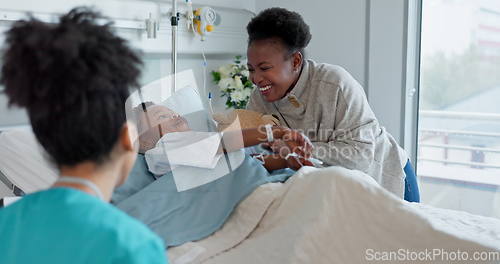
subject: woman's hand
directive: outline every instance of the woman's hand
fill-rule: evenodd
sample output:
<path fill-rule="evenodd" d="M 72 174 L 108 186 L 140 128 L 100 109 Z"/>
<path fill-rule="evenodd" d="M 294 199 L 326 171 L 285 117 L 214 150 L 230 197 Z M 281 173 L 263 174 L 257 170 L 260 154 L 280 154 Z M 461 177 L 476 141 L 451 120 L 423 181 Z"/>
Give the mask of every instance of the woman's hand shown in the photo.
<path fill-rule="evenodd" d="M 296 130 L 286 128 L 278 127 L 279 133 L 275 133 L 279 136 L 273 142 L 263 143 L 262 146 L 266 148 L 269 148 L 275 153 L 282 159 L 285 160 L 287 167 L 296 170 L 300 169 L 303 166 L 313 166 L 312 162 L 308 160 L 311 157 L 313 146 L 311 142 L 308 137 Z"/>
<path fill-rule="evenodd" d="M 297 170 L 304 166 L 314 166 L 313 163 L 303 157 L 301 157 L 296 155 L 292 155 L 288 156 L 288 154 L 285 158 L 286 164 L 287 162 L 287 167 L 293 169 L 293 170 Z"/>
<path fill-rule="evenodd" d="M 277 139 L 272 142 L 270 142 L 262 143 L 261 146 L 266 149 L 270 150 L 275 153 L 279 153 L 282 148 L 287 148 L 287 146 L 285 142 L 280 139 Z"/>
<path fill-rule="evenodd" d="M 304 166 L 314 166 L 313 163 L 306 159 L 297 155 L 298 154 L 294 154 L 288 155 L 292 153 L 285 144 L 280 153 L 277 153 L 269 155 L 255 154 L 251 154 L 251 156 L 261 161 L 266 169 L 270 171 L 286 168 L 290 168 L 294 170 L 297 170 Z"/>
<path fill-rule="evenodd" d="M 282 153 L 284 147 L 287 147 L 290 151 L 295 153 L 307 159 L 311 157 L 313 146 L 309 138 L 302 133 L 296 130 L 286 128 L 278 127 L 279 133 L 275 133 L 279 135 L 274 142 L 270 142 L 267 147 L 271 148 L 273 152 L 278 153 Z"/>

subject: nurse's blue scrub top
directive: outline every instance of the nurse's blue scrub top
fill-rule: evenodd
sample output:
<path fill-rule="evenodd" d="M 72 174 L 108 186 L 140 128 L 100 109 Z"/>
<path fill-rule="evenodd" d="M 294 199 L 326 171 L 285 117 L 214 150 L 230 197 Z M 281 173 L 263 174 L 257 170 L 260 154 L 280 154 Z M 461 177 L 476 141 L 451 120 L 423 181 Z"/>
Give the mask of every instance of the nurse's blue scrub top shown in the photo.
<path fill-rule="evenodd" d="M 124 264 L 133 263 L 167 263 L 163 241 L 144 225 L 107 203 L 101 201 L 97 198 L 79 190 L 70 188 L 58 187 L 28 195 L 11 205 L 0 210 L 0 263 L 5 264 L 45 264 L 116 263 Z"/>

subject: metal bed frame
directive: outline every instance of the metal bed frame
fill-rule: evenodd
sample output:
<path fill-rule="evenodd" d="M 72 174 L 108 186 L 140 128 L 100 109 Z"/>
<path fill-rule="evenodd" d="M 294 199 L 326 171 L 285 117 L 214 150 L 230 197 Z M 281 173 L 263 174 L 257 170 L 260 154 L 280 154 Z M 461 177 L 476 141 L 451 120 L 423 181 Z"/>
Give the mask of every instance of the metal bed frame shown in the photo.
<path fill-rule="evenodd" d="M 12 193 L 16 196 L 24 196 L 25 194 L 25 192 L 20 188 L 11 182 L 4 173 L 0 170 L 0 182 L 2 182 L 8 189 L 12 191 Z M 2 133 L 1 129 L 0 132 L 1 133 Z"/>
<path fill-rule="evenodd" d="M 8 189 L 12 191 L 12 193 L 16 196 L 24 196 L 25 194 L 25 192 L 20 188 L 14 184 L 0 171 L 0 181 L 7 186 Z"/>

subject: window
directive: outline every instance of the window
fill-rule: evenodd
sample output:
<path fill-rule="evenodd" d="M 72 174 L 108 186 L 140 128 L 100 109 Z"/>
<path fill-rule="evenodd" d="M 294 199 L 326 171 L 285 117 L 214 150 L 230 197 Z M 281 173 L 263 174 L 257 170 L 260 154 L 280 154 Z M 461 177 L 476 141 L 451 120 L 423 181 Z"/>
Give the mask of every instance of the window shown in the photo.
<path fill-rule="evenodd" d="M 417 168 L 420 183 L 422 202 L 440 207 L 466 211 L 477 214 L 500 218 L 500 3 L 496 0 L 422 0 L 422 11 L 421 55 Z"/>

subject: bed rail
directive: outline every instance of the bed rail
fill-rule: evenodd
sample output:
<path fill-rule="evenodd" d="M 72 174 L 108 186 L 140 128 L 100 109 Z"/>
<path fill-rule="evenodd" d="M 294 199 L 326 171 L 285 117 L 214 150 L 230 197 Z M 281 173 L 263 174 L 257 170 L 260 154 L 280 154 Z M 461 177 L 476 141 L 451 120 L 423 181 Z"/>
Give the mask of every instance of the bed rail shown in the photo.
<path fill-rule="evenodd" d="M 20 188 L 11 182 L 4 173 L 3 173 L 0 168 L 0 182 L 2 182 L 6 187 L 12 191 L 15 196 L 24 196 L 25 194 L 25 192 Z M 0 135 L 2 133 L 1 129 L 0 131 Z"/>

